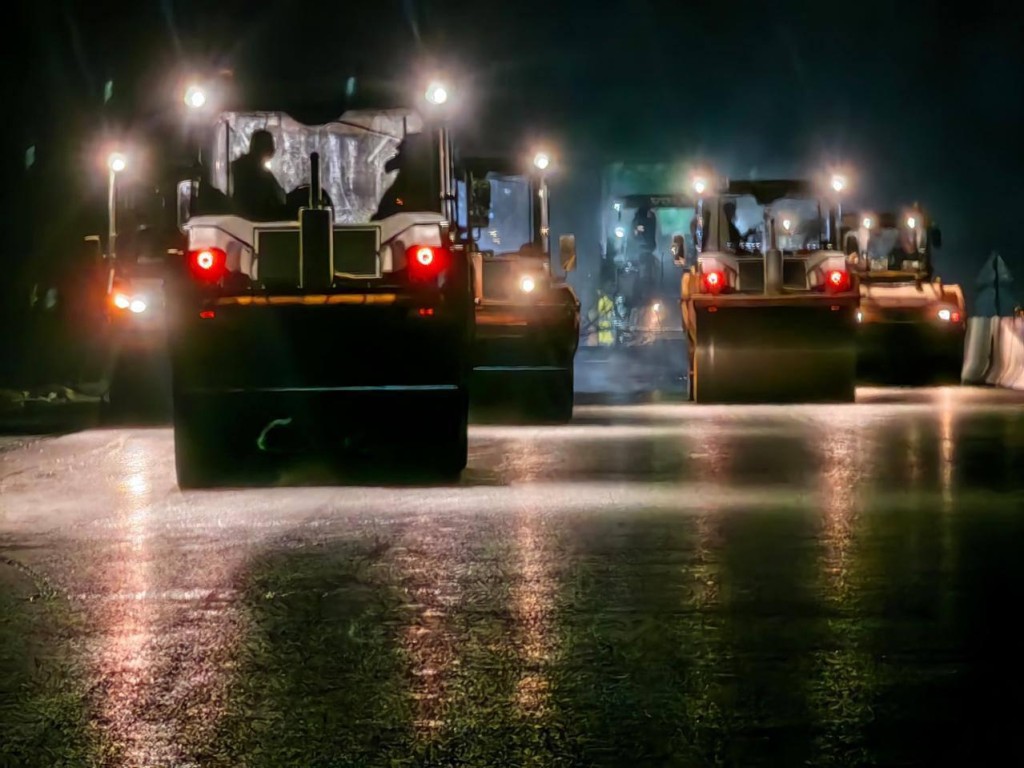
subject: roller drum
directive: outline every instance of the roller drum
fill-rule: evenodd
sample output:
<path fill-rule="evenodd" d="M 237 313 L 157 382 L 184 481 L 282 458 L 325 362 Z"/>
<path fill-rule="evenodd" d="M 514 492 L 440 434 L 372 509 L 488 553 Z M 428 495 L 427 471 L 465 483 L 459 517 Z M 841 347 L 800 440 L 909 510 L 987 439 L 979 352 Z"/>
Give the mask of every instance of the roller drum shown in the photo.
<path fill-rule="evenodd" d="M 856 367 L 856 308 L 852 305 L 837 305 L 823 302 L 796 306 L 696 306 L 696 343 L 694 351 L 694 400 L 703 403 L 750 403 L 851 402 L 855 399 Z"/>

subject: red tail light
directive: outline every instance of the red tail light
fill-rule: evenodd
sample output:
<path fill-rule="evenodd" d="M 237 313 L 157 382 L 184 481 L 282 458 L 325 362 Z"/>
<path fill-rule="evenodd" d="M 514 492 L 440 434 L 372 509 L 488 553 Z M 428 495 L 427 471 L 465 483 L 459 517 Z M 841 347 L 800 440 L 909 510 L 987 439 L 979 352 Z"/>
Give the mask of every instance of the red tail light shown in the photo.
<path fill-rule="evenodd" d="M 724 272 L 718 271 L 711 271 L 703 274 L 703 285 L 706 291 L 713 294 L 717 294 L 721 292 L 725 286 L 726 282 Z"/>
<path fill-rule="evenodd" d="M 825 276 L 825 284 L 828 291 L 835 293 L 843 292 L 849 290 L 851 286 L 850 274 L 844 270 L 829 270 Z"/>
<path fill-rule="evenodd" d="M 188 262 L 190 271 L 195 278 L 204 282 L 215 282 L 221 279 L 227 271 L 227 253 L 221 249 L 212 247 L 189 251 Z"/>
<path fill-rule="evenodd" d="M 422 245 L 413 245 L 408 248 L 406 253 L 409 276 L 411 280 L 419 282 L 432 282 L 448 267 L 450 259 L 448 251 L 442 247 Z"/>

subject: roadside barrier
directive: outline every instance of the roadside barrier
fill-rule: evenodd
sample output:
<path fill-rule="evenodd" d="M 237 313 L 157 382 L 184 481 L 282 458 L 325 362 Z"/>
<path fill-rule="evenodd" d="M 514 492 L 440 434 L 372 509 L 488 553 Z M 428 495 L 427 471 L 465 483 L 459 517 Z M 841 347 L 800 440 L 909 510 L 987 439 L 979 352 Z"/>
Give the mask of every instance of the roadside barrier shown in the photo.
<path fill-rule="evenodd" d="M 990 317 L 986 318 L 969 318 L 968 322 L 962 379 L 965 384 L 985 384 L 1024 391 L 1024 317 Z"/>

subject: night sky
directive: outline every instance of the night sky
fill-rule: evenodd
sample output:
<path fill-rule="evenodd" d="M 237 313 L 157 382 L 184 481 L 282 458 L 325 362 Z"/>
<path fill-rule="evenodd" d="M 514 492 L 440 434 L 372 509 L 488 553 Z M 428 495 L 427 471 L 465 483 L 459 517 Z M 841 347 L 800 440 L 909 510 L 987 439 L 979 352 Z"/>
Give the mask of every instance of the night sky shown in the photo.
<path fill-rule="evenodd" d="M 24 68 L 7 64 L 5 90 L 15 105 L 5 125 L 7 174 L 22 172 L 26 147 L 36 145 L 40 162 L 61 155 L 52 145 L 56 125 L 65 133 L 129 127 L 152 103 L 169 71 L 191 68 L 230 68 L 246 83 L 301 83 L 329 94 L 355 73 L 361 86 L 399 85 L 427 61 L 439 62 L 458 75 L 465 98 L 460 130 L 467 147 L 510 150 L 541 137 L 559 149 L 567 179 L 555 224 L 580 233 L 583 247 L 597 248 L 597 212 L 572 193 L 602 162 L 613 160 L 703 160 L 729 176 L 778 176 L 840 162 L 857 170 L 856 201 L 878 208 L 919 200 L 945 230 L 938 268 L 947 279 L 970 283 L 987 254 L 997 248 L 1024 280 L 1024 256 L 1017 231 L 1024 206 L 1024 13 L 1013 3 L 856 2 L 699 3 L 650 1 L 570 3 L 534 0 L 501 3 L 416 0 L 323 3 L 169 0 L 81 3 L 70 0 L 23 3 L 19 20 L 7 26 L 5 44 L 22 47 Z M 115 99 L 103 113 L 103 87 L 114 81 Z"/>

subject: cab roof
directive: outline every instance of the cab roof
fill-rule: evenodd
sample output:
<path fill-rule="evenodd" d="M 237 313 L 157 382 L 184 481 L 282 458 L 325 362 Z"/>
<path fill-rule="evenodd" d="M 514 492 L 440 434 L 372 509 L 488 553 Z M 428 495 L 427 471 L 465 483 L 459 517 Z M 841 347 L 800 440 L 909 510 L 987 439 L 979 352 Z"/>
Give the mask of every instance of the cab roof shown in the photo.
<path fill-rule="evenodd" d="M 234 124 L 245 122 L 259 124 L 290 123 L 297 127 L 312 130 L 329 127 L 335 130 L 348 127 L 360 132 L 376 133 L 400 140 L 405 135 L 419 133 L 423 130 L 422 117 L 414 111 L 405 109 L 349 110 L 339 114 L 324 113 L 314 119 L 308 113 L 303 117 L 301 112 L 297 115 L 293 112 L 281 110 L 257 110 L 247 109 L 224 111 L 217 116 L 217 122 L 226 122 Z M 396 134 L 392 129 L 397 125 L 403 129 Z"/>
<path fill-rule="evenodd" d="M 861 219 L 868 214 L 873 218 L 877 227 L 884 229 L 896 228 L 900 227 L 906 214 L 887 211 L 877 213 L 866 211 L 858 213 L 845 214 L 843 217 L 843 225 L 849 227 L 859 227 Z M 914 215 L 922 218 L 925 225 L 931 224 L 926 212 L 917 209 Z"/>
<path fill-rule="evenodd" d="M 522 162 L 518 162 L 514 159 L 506 156 L 499 156 L 495 157 L 475 157 L 459 158 L 458 167 L 460 171 L 468 172 L 476 176 L 481 177 L 491 173 L 502 176 L 513 177 L 524 177 L 528 176 L 528 170 Z"/>
<path fill-rule="evenodd" d="M 753 196 L 759 205 L 767 205 L 780 199 L 791 197 L 818 197 L 818 190 L 811 181 L 779 179 L 781 180 L 729 181 L 717 195 L 712 191 L 707 197 Z M 692 206 L 697 201 L 692 196 L 685 194 L 629 194 L 615 197 L 615 201 L 620 203 L 626 208 L 679 208 Z"/>
<path fill-rule="evenodd" d="M 759 205 L 767 205 L 780 199 L 791 197 L 816 197 L 818 192 L 814 184 L 808 180 L 778 179 L 779 180 L 733 181 L 729 182 L 724 194 L 732 196 L 753 196 Z"/>

